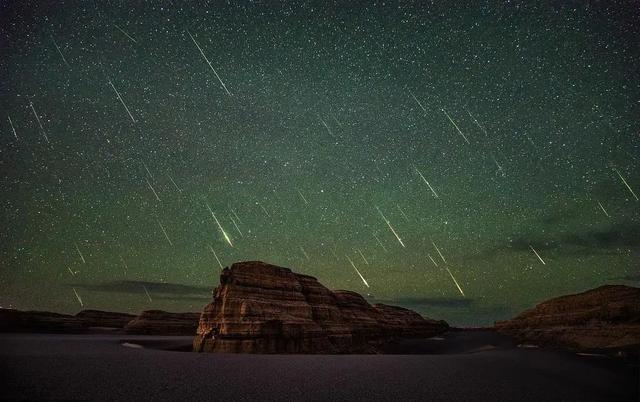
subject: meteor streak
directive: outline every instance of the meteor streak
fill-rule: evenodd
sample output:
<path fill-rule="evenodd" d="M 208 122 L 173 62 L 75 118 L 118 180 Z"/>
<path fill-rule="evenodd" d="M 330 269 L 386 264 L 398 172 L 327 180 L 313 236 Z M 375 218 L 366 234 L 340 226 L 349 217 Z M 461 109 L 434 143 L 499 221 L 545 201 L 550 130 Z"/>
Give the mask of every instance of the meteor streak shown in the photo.
<path fill-rule="evenodd" d="M 131 119 L 133 123 L 136 123 L 136 121 L 132 115 L 129 109 L 123 100 L 120 94 L 115 87 L 111 81 L 110 79 L 108 82 L 108 83 L 112 88 L 116 94 L 118 96 L 117 97 L 124 107 Z"/>
<path fill-rule="evenodd" d="M 182 189 L 180 189 L 174 180 L 171 176 L 172 175 L 167 174 L 168 177 L 178 192 L 182 192 Z"/>
<path fill-rule="evenodd" d="M 217 78 L 228 95 L 231 96 L 231 94 L 228 90 L 226 86 L 216 71 L 213 67 L 211 63 L 208 59 L 199 45 L 188 29 L 187 28 L 187 32 L 190 37 L 196 46 L 207 63 Z"/>
<path fill-rule="evenodd" d="M 137 44 L 137 41 L 121 28 L 117 25 L 114 24 L 115 27 L 128 38 L 132 41 Z"/>
<path fill-rule="evenodd" d="M 441 109 L 449 120 L 454 126 L 459 133 L 464 139 L 467 143 L 468 144 L 470 144 L 469 140 L 467 138 L 462 132 L 457 125 L 450 116 L 444 108 L 442 109 Z"/>
<path fill-rule="evenodd" d="M 209 247 L 213 254 L 221 269 L 224 269 L 223 265 L 221 263 L 216 253 L 211 245 L 209 245 Z"/>
<path fill-rule="evenodd" d="M 141 161 L 147 173 L 151 179 L 153 179 L 153 175 L 151 173 L 149 169 L 144 161 Z"/>
<path fill-rule="evenodd" d="M 505 175 L 505 173 L 501 165 L 500 165 L 495 157 L 495 156 L 492 155 L 492 157 L 498 169 L 498 171 L 496 173 L 500 172 L 500 174 L 503 178 Z"/>
<path fill-rule="evenodd" d="M 86 263 L 85 259 L 79 248 L 75 242 L 74 244 L 76 249 L 83 263 Z"/>
<path fill-rule="evenodd" d="M 51 36 L 53 42 L 58 52 L 65 64 L 68 68 L 72 68 L 71 67 L 62 53 L 58 45 L 53 36 Z"/>
<path fill-rule="evenodd" d="M 83 306 L 84 308 L 84 306 L 83 302 L 81 298 L 77 292 L 75 288 L 72 288 L 75 295 L 78 301 L 82 308 Z"/>
<path fill-rule="evenodd" d="M 233 214 L 240 224 L 241 223 L 242 223 L 241 219 L 239 217 L 233 209 L 231 209 L 232 214 Z"/>
<path fill-rule="evenodd" d="M 435 197 L 435 198 L 439 198 L 438 194 L 437 194 L 433 188 L 423 175 L 418 169 L 415 165 L 413 166 L 415 170 L 421 178 L 427 185 Z"/>
<path fill-rule="evenodd" d="M 629 185 L 625 179 L 617 169 L 613 168 L 613 169 L 618 175 L 624 184 L 637 201 L 640 199 L 638 197 Z"/>
<path fill-rule="evenodd" d="M 7 114 L 8 120 L 12 129 L 14 135 L 17 141 L 18 137 L 16 131 L 13 124 L 10 116 L 8 115 Z"/>
<path fill-rule="evenodd" d="M 529 246 L 533 252 L 537 257 L 543 265 L 546 265 L 545 261 L 544 261 L 535 249 L 530 245 Z"/>
<path fill-rule="evenodd" d="M 382 249 L 386 252 L 388 251 L 384 245 L 381 241 L 374 232 L 373 235 L 373 236 L 381 247 L 382 247 Z"/>
<path fill-rule="evenodd" d="M 406 247 L 405 246 L 401 239 L 395 230 L 387 219 L 381 211 L 376 205 L 375 207 L 381 216 L 399 242 L 402 246 L 402 247 Z"/>
<path fill-rule="evenodd" d="M 397 207 L 401 214 L 405 219 L 407 221 L 409 221 L 409 219 L 407 215 L 405 213 L 400 206 L 400 205 L 397 204 Z"/>
<path fill-rule="evenodd" d="M 361 250 L 356 248 L 356 250 L 360 255 L 364 261 L 366 265 L 370 265 L 369 264 L 367 260 Z"/>
<path fill-rule="evenodd" d="M 427 111 L 421 103 L 410 90 L 409 92 L 413 98 L 420 107 L 424 112 L 426 115 L 427 113 Z"/>
<path fill-rule="evenodd" d="M 310 261 L 310 257 L 302 246 L 300 246 L 300 249 L 308 261 L 309 259 Z"/>
<path fill-rule="evenodd" d="M 146 181 L 150 189 L 151 189 L 155 196 L 158 201 L 161 201 L 158 195 L 153 187 L 147 178 L 145 178 Z"/>
<path fill-rule="evenodd" d="M 335 138 L 335 136 L 330 128 L 325 121 L 321 118 L 320 119 L 321 121 L 324 126 L 328 132 L 329 134 L 332 138 Z"/>
<path fill-rule="evenodd" d="M 150 302 L 152 302 L 152 299 L 146 287 L 146 286 L 143 285 L 143 288 L 146 294 L 146 295 Z"/>
<path fill-rule="evenodd" d="M 365 279 L 357 268 L 354 263 L 349 257 L 347 254 L 346 257 L 365 285 L 368 289 L 370 287 L 366 280 Z"/>
<path fill-rule="evenodd" d="M 331 111 L 330 114 L 331 116 L 337 124 L 341 127 L 342 127 L 342 124 Z"/>
<path fill-rule="evenodd" d="M 601 209 L 604 213 L 606 216 L 610 218 L 610 216 L 607 212 L 603 206 L 600 202 L 601 201 L 597 201 L 597 202 Z"/>
<path fill-rule="evenodd" d="M 244 237 L 243 234 L 240 229 L 233 217 L 234 216 L 230 216 L 230 218 L 236 230 L 237 230 L 241 237 Z"/>
<path fill-rule="evenodd" d="M 463 297 L 466 297 L 462 289 L 456 279 L 453 275 L 449 268 L 445 266 L 445 268 L 451 277 L 456 286 Z"/>
<path fill-rule="evenodd" d="M 233 245 L 230 238 L 226 232 L 223 228 L 212 210 L 208 204 L 207 202 L 206 205 L 208 209 L 215 221 L 222 234 L 225 239 L 230 246 L 233 247 Z"/>
<path fill-rule="evenodd" d="M 434 246 L 442 260 L 446 263 L 446 260 L 441 252 L 435 243 L 435 242 L 432 241 L 433 246 Z"/>
<path fill-rule="evenodd" d="M 43 135 L 44 136 L 47 143 L 50 143 L 49 139 L 42 125 L 39 117 L 34 107 L 32 102 L 28 102 L 30 103 L 30 108 L 32 109 L 33 113 L 36 118 L 38 124 Z"/>
<path fill-rule="evenodd" d="M 435 266 L 438 267 L 438 265 L 435 260 L 434 260 L 430 254 L 428 254 L 429 259 L 430 259 Z"/>
<path fill-rule="evenodd" d="M 469 115 L 474 121 L 478 127 L 482 130 L 485 135 L 487 136 L 488 134 L 486 130 L 478 121 L 472 113 L 465 107 L 465 109 Z"/>
<path fill-rule="evenodd" d="M 158 219 L 158 223 L 167 240 L 172 247 L 173 245 L 165 229 L 159 220 Z"/>
<path fill-rule="evenodd" d="M 333 255 L 336 259 L 337 260 L 339 260 L 340 259 L 336 252 L 334 248 L 330 247 L 329 248 Z"/>
<path fill-rule="evenodd" d="M 261 203 L 257 202 L 256 202 L 260 207 L 262 209 L 266 216 L 270 218 L 272 216 L 269 213 L 264 207 Z"/>
<path fill-rule="evenodd" d="M 299 189 L 297 191 L 304 202 L 304 203 L 308 205 L 309 204 L 307 200 Z"/>

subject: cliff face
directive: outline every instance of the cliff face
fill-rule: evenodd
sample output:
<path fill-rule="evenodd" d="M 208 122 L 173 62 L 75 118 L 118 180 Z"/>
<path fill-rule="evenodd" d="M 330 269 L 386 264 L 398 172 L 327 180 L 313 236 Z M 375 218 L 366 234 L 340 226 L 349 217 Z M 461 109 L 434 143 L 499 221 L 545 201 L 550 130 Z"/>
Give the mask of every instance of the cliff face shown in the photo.
<path fill-rule="evenodd" d="M 514 336 L 522 340 L 543 345 L 560 346 L 581 350 L 590 349 L 628 349 L 640 347 L 640 289 L 621 285 L 607 285 L 578 294 L 563 296 L 546 301 L 510 320 L 496 322 L 495 326 L 498 331 Z"/>
<path fill-rule="evenodd" d="M 156 310 L 143 311 L 143 312 L 132 320 L 128 322 L 124 329 L 125 333 L 132 334 L 157 335 L 193 335 L 198 325 L 199 313 L 175 313 Z"/>
<path fill-rule="evenodd" d="M 267 353 L 339 353 L 374 352 L 376 343 L 395 336 L 432 336 L 445 330 L 449 326 L 443 321 L 426 320 L 416 313 L 402 308 L 382 305 L 372 306 L 357 293 L 346 291 L 331 291 L 310 276 L 293 273 L 290 269 L 259 262 L 241 262 L 224 269 L 220 278 L 220 286 L 215 289 L 213 302 L 206 306 L 201 314 L 193 350 L 210 352 Z"/>

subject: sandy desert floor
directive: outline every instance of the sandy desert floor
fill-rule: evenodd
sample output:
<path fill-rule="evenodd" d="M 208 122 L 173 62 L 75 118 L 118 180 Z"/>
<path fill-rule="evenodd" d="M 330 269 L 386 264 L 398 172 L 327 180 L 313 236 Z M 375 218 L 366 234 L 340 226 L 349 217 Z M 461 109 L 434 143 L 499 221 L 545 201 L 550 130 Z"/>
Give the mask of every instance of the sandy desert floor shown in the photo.
<path fill-rule="evenodd" d="M 640 379 L 637 363 L 596 356 L 582 356 L 567 352 L 517 347 L 515 342 L 490 332 L 450 332 L 440 338 L 408 341 L 388 346 L 388 352 L 413 354 L 360 355 L 255 355 L 201 354 L 179 351 L 188 347 L 192 337 L 160 337 L 154 336 L 9 334 L 0 335 L 0 370 L 3 378 L 0 399 L 19 400 L 175 400 L 186 401 L 209 400 L 396 400 L 410 401 L 442 400 L 607 401 L 637 401 Z"/>

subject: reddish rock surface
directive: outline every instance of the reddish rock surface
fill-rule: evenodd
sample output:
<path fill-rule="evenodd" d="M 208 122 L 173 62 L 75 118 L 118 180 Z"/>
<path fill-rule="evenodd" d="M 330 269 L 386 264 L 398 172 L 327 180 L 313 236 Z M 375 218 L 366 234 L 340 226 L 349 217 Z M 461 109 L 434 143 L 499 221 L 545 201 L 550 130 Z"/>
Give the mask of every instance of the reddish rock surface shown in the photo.
<path fill-rule="evenodd" d="M 265 353 L 372 353 L 376 351 L 375 344 L 394 337 L 428 337 L 442 332 L 449 327 L 444 321 L 427 320 L 411 310 L 379 304 L 372 306 L 358 293 L 347 291 L 330 291 L 311 276 L 293 273 L 290 269 L 255 261 L 237 263 L 224 269 L 220 278 L 220 286 L 215 289 L 213 302 L 207 305 L 201 315 L 193 350 L 208 352 Z"/>
<path fill-rule="evenodd" d="M 40 332 L 71 333 L 82 332 L 86 331 L 88 326 L 82 319 L 70 315 L 39 311 L 22 311 L 11 309 L 0 309 L 0 332 Z"/>
<path fill-rule="evenodd" d="M 193 335 L 198 327 L 199 313 L 175 313 L 156 310 L 143 311 L 143 312 L 128 323 L 124 328 L 125 332 L 131 334 L 162 335 Z"/>
<path fill-rule="evenodd" d="M 498 331 L 511 335 L 526 342 L 543 345 L 567 347 L 578 350 L 588 350 L 599 349 L 640 351 L 640 288 L 617 285 L 607 285 L 578 294 L 563 296 L 546 301 L 510 320 L 496 322 L 495 327 Z"/>
<path fill-rule="evenodd" d="M 135 315 L 123 313 L 111 312 L 96 310 L 84 310 L 75 315 L 75 317 L 81 319 L 87 327 L 123 328 L 132 320 L 136 317 Z"/>

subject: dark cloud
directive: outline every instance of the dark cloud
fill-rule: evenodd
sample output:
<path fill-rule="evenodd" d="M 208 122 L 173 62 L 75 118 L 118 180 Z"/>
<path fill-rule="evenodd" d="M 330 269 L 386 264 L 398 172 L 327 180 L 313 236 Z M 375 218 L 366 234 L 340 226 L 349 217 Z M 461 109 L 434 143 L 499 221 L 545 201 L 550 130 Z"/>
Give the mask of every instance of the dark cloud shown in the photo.
<path fill-rule="evenodd" d="M 562 250 L 562 254 L 606 254 L 613 253 L 616 248 L 627 248 L 640 253 L 640 225 L 636 224 L 621 224 L 605 230 L 589 231 L 578 233 L 567 234 L 547 240 L 541 240 L 540 238 L 532 236 L 523 236 L 512 239 L 504 245 L 485 250 L 475 254 L 466 256 L 465 259 L 492 258 L 506 251 L 531 251 L 530 247 L 534 247 L 538 251 L 554 250 L 564 246 L 580 247 L 580 250 L 573 250 L 566 248 Z"/>
<path fill-rule="evenodd" d="M 178 299 L 183 300 L 188 299 L 199 300 L 211 297 L 212 288 L 181 284 L 143 281 L 126 280 L 112 281 L 95 284 L 73 284 L 69 285 L 91 291 L 111 293 L 144 294 L 146 289 L 153 295 L 159 298 L 166 299 Z"/>
<path fill-rule="evenodd" d="M 590 248 L 610 248 L 627 247 L 631 248 L 640 247 L 640 225 L 624 225 L 601 231 L 594 231 L 583 234 L 570 235 L 561 241 L 563 243 Z"/>
<path fill-rule="evenodd" d="M 434 307 L 454 307 L 465 308 L 469 307 L 474 303 L 474 299 L 462 298 L 440 297 L 401 297 L 403 298 L 387 299 L 374 299 L 368 300 L 372 303 L 380 303 L 403 306 L 408 308 L 415 307 L 433 306 Z"/>
<path fill-rule="evenodd" d="M 508 243 L 508 249 L 518 251 L 526 250 L 530 251 L 532 249 L 529 247 L 534 247 L 537 251 L 544 250 L 554 249 L 560 246 L 560 242 L 554 241 L 544 241 L 534 240 L 527 238 L 521 237 L 513 240 Z"/>
<path fill-rule="evenodd" d="M 638 273 L 631 273 L 626 275 L 610 278 L 616 280 L 621 280 L 633 282 L 640 282 L 640 272 L 636 272 Z"/>

